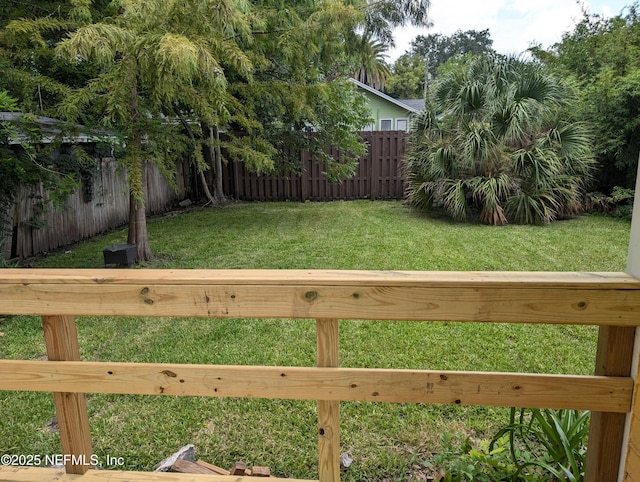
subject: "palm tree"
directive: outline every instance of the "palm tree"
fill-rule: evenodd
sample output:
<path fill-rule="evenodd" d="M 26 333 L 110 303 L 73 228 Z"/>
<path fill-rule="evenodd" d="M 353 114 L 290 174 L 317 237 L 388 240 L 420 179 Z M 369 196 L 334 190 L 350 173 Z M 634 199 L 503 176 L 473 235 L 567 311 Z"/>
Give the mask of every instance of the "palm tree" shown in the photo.
<path fill-rule="evenodd" d="M 483 56 L 472 59 L 465 69 L 452 70 L 434 84 L 426 110 L 414 123 L 410 138 L 410 148 L 406 163 L 409 202 L 414 206 L 425 209 L 441 208 L 455 220 L 464 220 L 474 213 L 485 224 L 502 225 L 510 221 L 529 224 L 543 224 L 578 213 L 582 209 L 581 196 L 593 167 L 590 138 L 585 125 L 561 118 L 573 98 L 570 87 L 547 72 L 539 65 L 511 57 Z"/>
<path fill-rule="evenodd" d="M 357 80 L 375 89 L 380 90 L 384 88 L 386 82 L 391 76 L 391 72 L 389 66 L 386 61 L 387 57 L 385 53 L 387 46 L 381 42 L 373 39 L 370 34 L 364 34 L 359 38 L 355 55 L 358 63 L 357 69 L 352 76 Z"/>

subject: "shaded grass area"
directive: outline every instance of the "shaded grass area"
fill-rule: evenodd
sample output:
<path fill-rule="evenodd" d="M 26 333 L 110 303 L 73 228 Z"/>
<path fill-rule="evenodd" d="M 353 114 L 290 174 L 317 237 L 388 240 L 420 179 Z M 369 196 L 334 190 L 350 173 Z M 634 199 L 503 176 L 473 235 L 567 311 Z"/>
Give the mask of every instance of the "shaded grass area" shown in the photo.
<path fill-rule="evenodd" d="M 619 271 L 624 270 L 630 223 L 601 217 L 586 217 L 542 227 L 507 226 L 499 227 L 464 225 L 422 217 L 399 202 L 364 202 L 236 204 L 218 210 L 197 210 L 184 214 L 149 220 L 151 244 L 156 257 L 147 268 L 276 268 L 408 270 L 500 270 Z M 124 458 L 128 469 L 147 469 L 184 444 L 195 443 L 199 457 L 217 465 L 228 466 L 239 460 L 258 465 L 269 465 L 275 475 L 316 478 L 316 403 L 299 401 L 105 395 L 89 394 L 88 398 L 95 454 Z M 517 371 L 592 374 L 597 331 L 593 327 L 513 325 L 508 324 L 341 321 L 341 366 L 356 367 Z M 315 359 L 315 324 L 313 320 L 186 319 L 164 318 L 81 317 L 77 320 L 83 360 L 116 361 L 313 366 Z M 408 480 L 411 467 L 439 449 L 441 433 L 461 431 L 475 437 L 487 437 L 507 421 L 507 409 L 437 405 L 361 403 L 342 403 L 342 451 L 351 453 L 355 463 L 343 473 L 343 480 Z M 54 411 L 50 394 L 0 393 L 0 453 L 60 453 L 58 434 L 45 428 Z M 45 353 L 39 319 L 19 316 L 0 322 L 0 358 L 39 358 Z M 68 251 L 36 261 L 42 267 L 102 267 L 102 248 L 126 239 L 122 230 L 84 243 Z"/>

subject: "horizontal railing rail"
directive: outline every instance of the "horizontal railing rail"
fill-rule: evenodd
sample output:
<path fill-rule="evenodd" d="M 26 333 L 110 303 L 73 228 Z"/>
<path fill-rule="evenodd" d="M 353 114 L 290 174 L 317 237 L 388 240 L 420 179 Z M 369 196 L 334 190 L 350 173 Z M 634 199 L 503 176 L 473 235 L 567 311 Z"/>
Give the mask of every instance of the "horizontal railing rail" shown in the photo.
<path fill-rule="evenodd" d="M 402 272 L 278 270 L 114 270 L 0 269 L 0 312 L 42 316 L 48 361 L 24 360 L 0 360 L 0 390 L 14 390 L 54 392 L 63 453 L 90 455 L 92 446 L 84 393 L 98 393 L 266 398 L 318 400 L 320 481 L 339 481 L 339 401 L 400 402 L 593 410 L 587 480 L 616 480 L 620 459 L 606 461 L 602 454 L 623 446 L 622 433 L 606 427 L 632 413 L 635 370 L 630 361 L 635 327 L 640 325 L 640 281 L 624 273 L 476 272 Z M 598 325 L 601 329 L 595 376 L 519 373 L 445 371 L 338 367 L 338 319 L 370 320 L 490 322 Z M 113 316 L 237 318 L 316 318 L 318 354 L 316 367 L 237 366 L 81 361 L 74 315 Z M 83 481 L 101 476 L 100 471 L 68 462 L 66 471 Z M 28 480 L 29 468 L 0 467 L 0 480 Z M 147 480 L 145 474 L 136 479 L 127 471 L 126 480 Z M 59 471 L 48 480 L 66 480 Z M 609 367 L 619 364 L 615 374 Z"/>
<path fill-rule="evenodd" d="M 412 403 L 429 403 L 540 408 L 565 408 L 625 413 L 631 409 L 633 380 L 629 377 L 524 374 L 520 373 L 478 372 L 349 368 L 318 368 L 275 366 L 235 366 L 146 363 L 14 361 L 7 360 L 0 363 L 0 386 L 5 390 L 82 392 L 95 393 L 293 399 Z"/>

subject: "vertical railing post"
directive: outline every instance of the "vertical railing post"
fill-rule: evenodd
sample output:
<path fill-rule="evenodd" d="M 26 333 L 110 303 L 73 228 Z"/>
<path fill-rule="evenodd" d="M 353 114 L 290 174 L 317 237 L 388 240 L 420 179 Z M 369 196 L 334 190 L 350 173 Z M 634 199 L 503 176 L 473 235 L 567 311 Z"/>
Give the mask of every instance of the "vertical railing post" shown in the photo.
<path fill-rule="evenodd" d="M 86 401 L 84 393 L 54 392 L 54 400 L 66 472 L 70 474 L 83 474 L 91 467 L 92 451 L 89 422 Z M 42 321 L 48 360 L 53 361 L 80 361 L 80 355 L 75 320 L 73 316 L 43 316 Z"/>
<path fill-rule="evenodd" d="M 340 482 L 340 422 L 339 418 L 340 402 L 331 400 L 318 400 L 318 430 L 319 436 L 318 440 L 319 482 Z M 339 323 L 337 319 L 318 319 L 316 323 L 317 345 L 317 367 L 339 367 L 339 338 L 338 329 Z"/>
<path fill-rule="evenodd" d="M 634 354 L 631 366 L 631 375 L 634 379 L 634 393 L 631 413 L 627 416 L 624 431 L 624 442 L 622 450 L 621 463 L 618 480 L 625 481 L 640 480 L 640 378 L 638 374 L 638 360 L 640 356 L 640 330 L 636 330 L 636 335 L 634 341 Z M 629 245 L 626 272 L 637 279 L 640 279 L 640 158 L 639 156 L 638 173 L 636 179 L 636 186 Z"/>
<path fill-rule="evenodd" d="M 592 412 L 591 416 L 585 475 L 585 482 L 613 482 L 617 480 L 623 446 L 623 437 L 626 417 L 626 413 L 612 413 Z M 630 376 L 632 363 L 635 333 L 635 327 L 601 326 L 599 330 L 595 374 L 601 376 Z"/>

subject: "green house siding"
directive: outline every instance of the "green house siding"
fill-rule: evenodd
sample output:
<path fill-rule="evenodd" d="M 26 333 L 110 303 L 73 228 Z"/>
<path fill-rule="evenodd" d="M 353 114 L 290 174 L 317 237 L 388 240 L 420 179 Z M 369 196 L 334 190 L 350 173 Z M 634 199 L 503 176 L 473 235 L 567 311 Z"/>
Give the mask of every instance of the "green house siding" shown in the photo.
<path fill-rule="evenodd" d="M 364 92 L 364 93 L 368 100 L 372 116 L 375 120 L 375 130 L 382 130 L 380 121 L 384 119 L 393 121 L 392 122 L 391 130 L 397 130 L 397 120 L 400 119 L 408 120 L 411 114 L 411 112 L 387 101 L 369 92 Z"/>
<path fill-rule="evenodd" d="M 375 89 L 352 78 L 351 80 L 367 99 L 371 114 L 374 122 L 363 130 L 373 131 L 388 130 L 400 130 L 404 131 L 408 130 L 410 117 L 414 114 L 418 113 L 422 108 L 415 105 L 416 103 L 424 105 L 419 99 L 397 100 Z"/>

